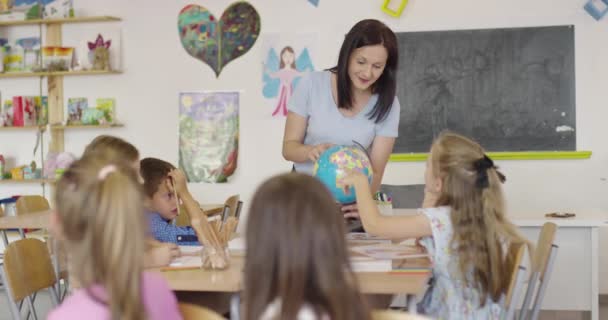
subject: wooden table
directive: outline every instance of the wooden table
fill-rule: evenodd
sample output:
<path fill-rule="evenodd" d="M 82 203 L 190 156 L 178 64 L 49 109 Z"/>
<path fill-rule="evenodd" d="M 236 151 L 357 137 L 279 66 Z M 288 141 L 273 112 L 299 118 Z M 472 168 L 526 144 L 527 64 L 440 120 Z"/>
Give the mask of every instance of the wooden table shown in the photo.
<path fill-rule="evenodd" d="M 160 269 L 154 269 L 161 272 L 173 290 L 180 291 L 221 292 L 237 292 L 242 290 L 244 259 L 242 256 L 232 256 L 229 268 L 225 270 L 217 270 L 195 269 L 160 271 Z M 430 275 L 430 270 L 427 272 L 413 271 L 377 272 L 362 272 L 356 273 L 361 291 L 365 293 L 376 294 L 411 294 L 415 295 L 420 293 L 424 290 Z M 401 265 L 410 268 L 430 268 L 430 263 L 427 259 L 413 259 L 408 261 L 407 265 Z"/>

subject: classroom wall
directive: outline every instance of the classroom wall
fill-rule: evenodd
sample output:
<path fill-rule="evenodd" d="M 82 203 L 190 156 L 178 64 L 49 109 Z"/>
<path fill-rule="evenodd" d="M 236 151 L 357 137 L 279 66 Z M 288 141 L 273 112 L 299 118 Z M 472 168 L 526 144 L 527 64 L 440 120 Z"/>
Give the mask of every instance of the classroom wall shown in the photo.
<path fill-rule="evenodd" d="M 608 209 L 608 147 L 605 140 L 608 128 L 604 123 L 607 115 L 603 77 L 608 70 L 608 19 L 597 22 L 582 9 L 585 1 L 563 0 L 522 0 L 504 1 L 472 0 L 449 1 L 435 0 L 412 0 L 399 20 L 386 15 L 380 10 L 381 0 L 321 0 L 318 9 L 304 0 L 252 0 L 262 18 L 262 33 L 276 32 L 295 33 L 311 32 L 318 33 L 320 50 L 315 63 L 320 69 L 335 65 L 342 37 L 355 22 L 363 18 L 380 18 L 396 31 L 434 30 L 576 24 L 577 138 L 578 149 L 594 151 L 590 160 L 540 161 L 504 161 L 498 162 L 507 177 L 505 188 L 510 210 L 521 212 L 538 212 L 570 210 L 582 215 L 586 212 Z M 201 202 L 220 203 L 230 194 L 239 193 L 247 203 L 258 184 L 271 175 L 290 169 L 291 165 L 280 157 L 284 120 L 269 117 L 272 107 L 261 96 L 261 55 L 259 42 L 244 56 L 230 63 L 217 79 L 209 67 L 190 57 L 181 46 L 177 32 L 177 15 L 183 6 L 192 3 L 204 5 L 218 17 L 231 1 L 164 1 L 76 0 L 76 14 L 81 15 L 113 15 L 122 17 L 123 74 L 114 76 L 64 78 L 65 97 L 84 96 L 90 97 L 113 96 L 117 98 L 117 118 L 126 124 L 125 128 L 108 131 L 77 130 L 66 132 L 66 149 L 78 155 L 96 134 L 107 133 L 122 136 L 136 145 L 144 156 L 160 157 L 174 163 L 178 161 L 178 93 L 182 91 L 211 90 L 241 90 L 240 152 L 237 172 L 229 184 L 191 184 L 191 191 Z M 0 132 L 0 154 L 12 154 L 19 163 L 31 161 L 35 134 Z M 410 184 L 423 182 L 423 163 L 390 163 L 385 174 L 385 183 Z M 33 94 L 37 92 L 38 81 L 34 79 L 0 80 L 2 94 Z M 41 193 L 41 187 L 0 185 L 0 197 L 16 194 Z M 601 256 L 601 292 L 608 293 L 608 253 Z M 78 32 L 79 25 L 65 25 L 63 40 Z M 607 251 L 608 235 L 603 231 L 601 251 Z"/>

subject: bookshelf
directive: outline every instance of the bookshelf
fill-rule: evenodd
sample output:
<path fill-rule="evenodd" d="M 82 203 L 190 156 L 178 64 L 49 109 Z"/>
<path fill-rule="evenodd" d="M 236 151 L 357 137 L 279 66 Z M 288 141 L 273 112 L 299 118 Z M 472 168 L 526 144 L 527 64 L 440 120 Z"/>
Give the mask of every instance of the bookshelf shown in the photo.
<path fill-rule="evenodd" d="M 49 152 L 64 152 L 64 141 L 65 131 L 73 129 L 106 129 L 123 127 L 123 124 L 94 125 L 63 125 L 65 117 L 64 112 L 64 95 L 63 78 L 67 76 L 108 76 L 122 74 L 119 70 L 106 71 L 90 70 L 81 71 L 43 72 L 20 72 L 0 73 L 0 80 L 15 78 L 41 78 L 46 78 L 48 103 L 48 122 L 52 125 L 19 127 L 0 127 L 0 132 L 20 131 L 24 132 L 35 131 L 44 132 L 48 127 L 50 134 Z M 9 27 L 16 27 L 28 25 L 40 25 L 40 35 L 42 38 L 42 27 L 46 27 L 46 33 L 42 42 L 44 46 L 62 46 L 62 28 L 64 24 L 115 22 L 120 22 L 121 18 L 110 16 L 90 16 L 88 17 L 80 17 L 56 19 L 38 19 L 18 21 L 0 21 L 0 28 Z M 45 184 L 53 183 L 54 179 L 42 179 L 12 180 L 0 180 L 0 185 L 40 183 L 45 194 Z M 44 168 L 44 154 L 41 150 L 42 166 Z M 44 141 L 40 140 L 41 147 Z"/>

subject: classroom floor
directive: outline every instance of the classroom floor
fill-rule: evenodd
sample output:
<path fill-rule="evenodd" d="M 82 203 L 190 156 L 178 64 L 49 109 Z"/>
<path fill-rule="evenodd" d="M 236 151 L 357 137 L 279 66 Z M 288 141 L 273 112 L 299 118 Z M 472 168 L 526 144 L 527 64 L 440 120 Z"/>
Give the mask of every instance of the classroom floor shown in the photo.
<path fill-rule="evenodd" d="M 539 320 L 585 320 L 590 319 L 590 312 L 550 311 L 542 311 Z M 51 301 L 48 292 L 40 292 L 35 302 L 35 307 L 38 313 L 38 319 L 46 319 L 47 314 L 51 306 Z M 11 316 L 8 307 L 4 290 L 3 287 L 0 291 L 0 320 L 11 320 Z M 600 304 L 600 310 L 599 319 L 608 319 L 608 303 Z M 606 300 L 601 302 L 607 302 Z"/>

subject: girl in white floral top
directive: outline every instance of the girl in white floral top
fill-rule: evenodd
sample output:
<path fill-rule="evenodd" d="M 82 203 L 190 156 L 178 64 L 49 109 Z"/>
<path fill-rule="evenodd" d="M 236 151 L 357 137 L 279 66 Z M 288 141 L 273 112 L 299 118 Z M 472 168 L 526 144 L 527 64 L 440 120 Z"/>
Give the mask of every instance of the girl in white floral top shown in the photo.
<path fill-rule="evenodd" d="M 345 183 L 354 187 L 361 219 L 365 229 L 369 233 L 397 239 L 410 238 L 421 238 L 420 244 L 427 248 L 433 263 L 433 276 L 431 284 L 423 300 L 419 305 L 420 311 L 438 319 L 499 319 L 501 312 L 500 300 L 506 291 L 508 280 L 504 278 L 512 268 L 506 261 L 505 244 L 527 242 L 506 218 L 501 184 L 505 179 L 477 143 L 465 137 L 452 133 L 443 133 L 436 139 L 431 148 L 425 171 L 425 200 L 419 214 L 411 216 L 381 216 L 371 196 L 371 192 L 366 178 L 360 174 L 353 172 L 346 178 Z"/>

